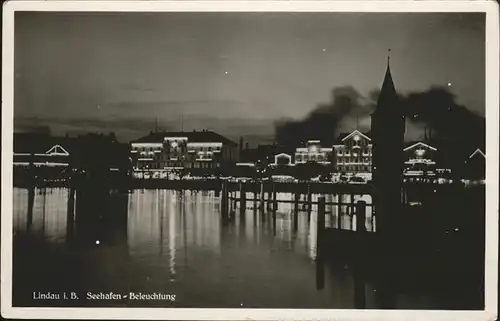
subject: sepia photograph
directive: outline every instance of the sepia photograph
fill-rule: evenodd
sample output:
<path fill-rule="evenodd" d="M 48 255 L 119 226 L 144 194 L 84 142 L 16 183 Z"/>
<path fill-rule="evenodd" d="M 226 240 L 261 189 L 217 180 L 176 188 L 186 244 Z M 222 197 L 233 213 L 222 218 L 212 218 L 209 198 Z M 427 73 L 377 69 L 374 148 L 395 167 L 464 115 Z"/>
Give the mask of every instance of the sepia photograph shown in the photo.
<path fill-rule="evenodd" d="M 431 4 L 371 3 L 361 10 L 360 5 L 333 1 L 243 3 L 222 1 L 136 3 L 42 2 L 13 3 L 4 6 L 3 80 L 2 130 L 2 316 L 73 318 L 148 317 L 162 319 L 319 319 L 323 318 L 366 319 L 400 311 L 406 320 L 441 310 L 441 317 L 460 318 L 460 312 L 484 321 L 497 318 L 498 190 L 498 5 L 490 2 L 451 2 L 434 10 Z M 142 308 L 142 316 L 127 308 Z"/>

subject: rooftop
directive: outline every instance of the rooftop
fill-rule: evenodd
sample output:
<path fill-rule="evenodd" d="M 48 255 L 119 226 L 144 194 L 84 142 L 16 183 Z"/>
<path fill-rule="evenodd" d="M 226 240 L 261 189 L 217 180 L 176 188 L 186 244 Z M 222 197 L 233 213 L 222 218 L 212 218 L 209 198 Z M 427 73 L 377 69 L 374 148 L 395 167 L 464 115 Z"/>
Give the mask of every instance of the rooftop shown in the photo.
<path fill-rule="evenodd" d="M 70 154 L 76 154 L 84 149 L 87 151 L 90 149 L 96 149 L 103 148 L 108 150 L 110 146 L 119 147 L 126 147 L 126 145 L 118 143 L 115 137 L 110 135 L 96 134 L 89 134 L 82 136 L 75 137 L 63 136 L 53 136 L 36 133 L 14 133 L 13 142 L 13 149 L 14 153 L 24 153 L 43 154 L 47 152 L 57 145 Z"/>
<path fill-rule="evenodd" d="M 347 133 L 341 133 L 338 137 L 335 142 L 335 144 L 343 144 L 343 141 L 347 139 L 351 136 L 356 134 L 357 133 L 361 136 L 366 138 L 370 141 L 371 141 L 370 134 L 370 132 L 368 132 L 364 133 L 358 130 L 354 130 L 354 131 Z"/>
<path fill-rule="evenodd" d="M 212 131 L 205 130 L 203 131 L 199 131 L 183 132 L 185 131 L 177 132 L 165 132 L 167 131 L 159 132 L 151 132 L 146 136 L 140 138 L 130 142 L 133 143 L 144 143 L 163 142 L 165 137 L 186 137 L 189 142 L 221 142 L 225 144 L 236 146 L 236 143 L 221 135 Z"/>
<path fill-rule="evenodd" d="M 63 137 L 57 137 L 53 136 L 36 134 L 28 133 L 14 133 L 13 146 L 14 153 L 35 153 L 40 154 L 48 152 L 50 149 L 56 145 L 60 146 L 70 153 L 73 146 L 75 138 Z"/>

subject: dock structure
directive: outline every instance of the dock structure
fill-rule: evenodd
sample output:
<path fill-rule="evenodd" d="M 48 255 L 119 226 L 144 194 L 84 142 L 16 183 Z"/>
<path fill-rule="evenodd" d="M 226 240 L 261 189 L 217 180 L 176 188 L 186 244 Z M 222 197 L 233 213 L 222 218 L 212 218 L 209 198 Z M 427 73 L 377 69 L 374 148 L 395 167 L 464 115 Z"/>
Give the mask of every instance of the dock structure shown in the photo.
<path fill-rule="evenodd" d="M 314 209 L 318 209 L 319 200 L 318 197 L 328 197 L 329 201 L 324 200 L 326 206 L 339 206 L 339 212 L 341 208 L 345 208 L 345 215 L 352 217 L 354 216 L 355 200 L 356 196 L 368 195 L 372 195 L 372 188 L 368 185 L 357 185 L 318 183 L 311 183 L 307 182 L 301 183 L 253 182 L 241 183 L 236 184 L 232 182 L 224 181 L 222 191 L 225 187 L 229 192 L 229 201 L 241 210 L 247 208 L 247 204 L 258 204 L 259 209 L 272 213 L 278 211 L 279 204 L 288 204 L 292 205 L 294 215 L 301 211 L 305 211 L 309 218 Z M 293 196 L 289 199 L 280 199 L 279 194 L 285 194 Z M 365 203 L 365 207 L 372 207 L 372 203 Z M 340 220 L 336 226 L 342 226 Z M 294 220 L 298 219 L 294 216 Z"/>

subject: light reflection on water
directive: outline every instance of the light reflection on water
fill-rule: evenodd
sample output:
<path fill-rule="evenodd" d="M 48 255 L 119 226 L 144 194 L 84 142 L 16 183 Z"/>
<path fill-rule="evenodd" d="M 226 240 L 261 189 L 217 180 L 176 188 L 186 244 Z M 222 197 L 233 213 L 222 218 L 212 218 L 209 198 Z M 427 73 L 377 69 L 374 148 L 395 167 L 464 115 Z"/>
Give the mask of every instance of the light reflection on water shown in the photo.
<path fill-rule="evenodd" d="M 28 222 L 28 190 L 14 188 L 14 229 L 16 233 L 32 233 L 52 244 L 56 244 L 85 263 L 81 269 L 65 269 L 73 283 L 70 291 L 76 288 L 84 292 L 90 288 L 105 291 L 130 290 L 148 292 L 175 292 L 180 299 L 175 306 L 196 307 L 239 307 L 242 301 L 247 307 L 282 308 L 354 308 L 353 279 L 348 270 L 326 271 L 324 290 L 317 290 L 315 273 L 317 208 L 313 207 L 311 216 L 304 210 L 298 214 L 296 231 L 293 222 L 293 203 L 279 203 L 275 224 L 270 213 L 261 213 L 252 201 L 247 201 L 247 209 L 242 213 L 237 207 L 232 209 L 234 220 L 224 223 L 221 219 L 220 199 L 212 192 L 161 190 L 135 190 L 121 197 L 108 196 L 105 210 L 99 215 L 124 216 L 127 226 L 109 224 L 97 230 L 91 225 L 92 235 L 101 240 L 99 245 L 87 244 L 75 250 L 68 240 L 67 219 L 73 215 L 68 205 L 69 191 L 65 189 L 35 189 L 32 223 Z M 35 278 L 50 278 L 47 272 L 56 266 L 62 270 L 68 263 L 66 256 L 51 257 L 36 245 L 19 254 L 33 261 L 42 256 L 38 262 L 39 270 L 22 272 L 18 280 L 23 280 L 22 273 L 35 273 Z M 326 225 L 336 226 L 339 213 L 346 213 L 346 207 L 327 206 Z M 124 238 L 108 242 L 105 236 L 116 233 L 115 229 L 123 229 Z M 367 307 L 374 307 L 373 289 L 366 284 Z M 92 207 L 75 214 L 77 226 L 79 216 L 93 214 Z M 277 199 L 292 200 L 294 195 L 279 193 Z M 368 206 L 366 226 L 371 229 L 371 208 Z M 342 226 L 356 226 L 346 215 Z M 30 284 L 23 284 L 17 288 L 31 291 Z M 338 197 L 328 196 L 326 202 L 338 202 Z M 89 200 L 94 209 L 105 206 Z M 143 305 L 162 305 L 159 302 L 143 302 Z M 369 196 L 361 196 L 367 203 L 371 203 Z M 84 202 L 76 195 L 75 203 Z M 319 196 L 313 195 L 313 203 Z M 347 195 L 342 200 L 348 203 Z M 54 284 L 58 282 L 55 275 Z"/>
<path fill-rule="evenodd" d="M 359 201 L 363 201 L 367 203 L 365 215 L 366 220 L 365 223 L 366 230 L 373 231 L 376 227 L 375 219 L 372 215 L 372 206 L 371 208 L 372 198 L 370 195 L 353 195 L 351 201 L 351 195 L 330 195 L 312 194 L 311 200 L 313 203 L 318 202 L 320 196 L 324 196 L 326 205 L 325 208 L 325 213 L 330 215 L 325 216 L 325 223 L 327 227 L 338 228 L 338 216 L 341 215 L 341 229 L 347 229 L 356 230 L 356 215 L 349 215 L 351 204 L 355 204 Z M 278 202 L 277 212 L 282 214 L 291 215 L 294 210 L 294 195 L 291 193 L 276 193 L 276 198 Z M 246 192 L 244 197 L 248 200 L 245 208 L 252 209 L 258 207 L 258 202 L 252 201 L 257 197 L 252 193 Z M 306 204 L 299 203 L 299 211 L 307 211 Z M 240 199 L 240 192 L 233 192 L 233 197 L 236 201 Z M 303 194 L 300 197 L 300 202 L 307 202 L 307 196 Z M 312 204 L 312 211 L 317 212 L 318 208 L 317 204 Z M 341 203 L 346 205 L 339 206 L 331 203 Z M 267 192 L 266 199 L 267 201 Z"/>
<path fill-rule="evenodd" d="M 67 205 L 69 194 L 67 189 L 61 188 L 56 188 L 52 189 L 35 189 L 35 193 L 31 226 L 32 231 L 37 234 L 44 237 L 47 241 L 59 243 L 65 242 L 66 238 L 67 218 Z M 13 215 L 14 217 L 14 231 L 20 232 L 25 231 L 29 228 L 28 215 L 28 190 L 15 188 L 14 193 Z"/>

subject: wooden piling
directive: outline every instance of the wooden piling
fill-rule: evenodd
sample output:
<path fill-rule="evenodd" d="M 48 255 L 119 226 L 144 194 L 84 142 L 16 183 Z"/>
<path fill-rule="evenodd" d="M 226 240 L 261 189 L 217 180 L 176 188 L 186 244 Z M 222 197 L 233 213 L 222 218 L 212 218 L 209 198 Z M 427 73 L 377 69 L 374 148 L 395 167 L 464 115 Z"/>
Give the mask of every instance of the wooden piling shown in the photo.
<path fill-rule="evenodd" d="M 266 203 L 267 207 L 266 205 L 267 208 L 267 211 L 270 211 L 271 209 L 271 207 L 272 203 L 271 205 L 272 194 L 271 187 L 270 189 L 268 185 L 267 191 L 268 189 L 267 193 L 267 197 L 266 199 L 267 205 Z"/>
<path fill-rule="evenodd" d="M 273 183 L 273 201 L 272 208 L 273 212 L 276 212 L 278 208 L 277 197 L 276 185 L 277 184 Z"/>
<path fill-rule="evenodd" d="M 298 218 L 299 206 L 300 194 L 299 192 L 295 192 L 294 198 L 294 202 L 293 221 L 293 226 L 295 233 L 298 229 Z"/>
<path fill-rule="evenodd" d="M 317 222 L 317 241 L 318 241 L 317 245 L 318 251 L 318 255 L 320 252 L 320 247 L 323 235 L 323 233 L 325 229 L 325 198 L 326 197 L 322 196 L 318 198 L 318 209 L 317 213 L 318 217 Z"/>
<path fill-rule="evenodd" d="M 342 229 L 342 214 L 343 216 L 342 209 L 343 211 L 342 204 L 342 198 L 341 194 L 339 194 L 337 195 L 338 201 L 338 208 L 337 223 L 337 227 L 338 229 Z"/>
<path fill-rule="evenodd" d="M 365 223 L 366 219 L 366 202 L 361 200 L 356 203 L 356 231 L 359 232 L 366 232 L 366 227 Z"/>
<path fill-rule="evenodd" d="M 225 221 L 226 220 L 228 219 L 229 209 L 229 193 L 228 188 L 227 181 L 224 181 L 222 185 L 222 193 L 221 204 L 222 210 L 221 208 L 222 217 Z"/>
<path fill-rule="evenodd" d="M 264 192 L 264 185 L 262 181 L 260 184 L 260 201 L 259 206 L 261 211 L 265 210 L 264 209 L 264 204 L 265 202 L 264 195 L 265 197 Z"/>
<path fill-rule="evenodd" d="M 276 226 L 277 228 L 276 221 L 277 215 L 275 206 L 274 205 L 274 200 L 273 202 L 271 216 L 272 214 L 272 223 L 273 231 L 273 235 L 276 236 Z"/>
<path fill-rule="evenodd" d="M 317 224 L 317 228 L 316 259 L 316 286 L 318 290 L 324 289 L 324 248 L 325 244 L 324 242 L 325 220 L 325 200 L 324 196 L 318 198 Z"/>
<path fill-rule="evenodd" d="M 310 221 L 310 219 L 312 208 L 312 199 L 311 186 L 312 185 L 308 184 L 307 195 L 307 203 L 308 217 L 308 221 Z"/>
<path fill-rule="evenodd" d="M 35 193 L 35 189 L 33 185 L 29 187 L 28 194 L 28 210 L 27 225 L 27 229 L 30 230 L 32 224 L 33 218 L 33 212 Z"/>
<path fill-rule="evenodd" d="M 349 213 L 351 217 L 354 213 L 354 194 L 349 194 L 350 198 L 350 202 L 351 201 L 349 205 Z"/>
<path fill-rule="evenodd" d="M 246 192 L 244 187 L 242 183 L 240 181 L 240 213 L 243 214 L 245 213 L 246 209 Z"/>
<path fill-rule="evenodd" d="M 350 224 L 349 229 L 352 230 L 353 230 L 353 220 L 355 212 L 354 196 L 355 195 L 351 193 L 350 195 L 349 218 L 350 219 L 349 222 Z"/>
<path fill-rule="evenodd" d="M 216 184 L 215 191 L 215 197 L 220 197 L 220 195 L 222 187 L 222 183 L 219 178 Z M 168 180 L 168 175 L 167 178 Z"/>
<path fill-rule="evenodd" d="M 67 213 L 67 222 L 66 226 L 67 230 L 66 237 L 68 241 L 72 239 L 74 232 L 74 218 L 75 212 L 74 214 L 75 208 L 75 195 L 76 191 L 72 186 L 69 190 L 69 195 Z"/>
<path fill-rule="evenodd" d="M 295 192 L 294 197 L 294 213 L 297 213 L 299 210 L 299 206 L 300 194 L 299 192 Z"/>

